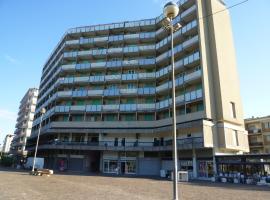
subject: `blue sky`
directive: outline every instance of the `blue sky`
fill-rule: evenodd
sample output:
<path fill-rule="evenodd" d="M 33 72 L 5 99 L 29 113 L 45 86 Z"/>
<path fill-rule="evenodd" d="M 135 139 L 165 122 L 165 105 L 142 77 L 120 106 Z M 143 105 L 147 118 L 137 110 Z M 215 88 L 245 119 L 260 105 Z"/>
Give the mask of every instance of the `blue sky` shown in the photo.
<path fill-rule="evenodd" d="M 167 0 L 100 0 L 96 1 L 92 0 L 48 0 L 44 1 L 30 0 L 0 0 L 0 90 L 1 94 L 0 103 L 0 143 L 2 143 L 4 135 L 14 132 L 16 119 L 20 100 L 29 87 L 38 87 L 43 65 L 53 49 L 67 29 L 72 27 L 97 24 L 148 18 L 158 16 L 162 11 L 162 7 Z M 268 86 L 270 82 L 270 52 L 269 48 L 270 42 L 270 28 L 269 24 L 270 14 L 270 0 L 249 0 L 248 2 L 230 10 L 237 56 L 238 68 L 240 79 L 242 97 L 245 117 L 270 115 L 270 110 L 268 104 L 270 96 Z M 226 0 L 227 5 L 232 5 L 243 0 Z"/>

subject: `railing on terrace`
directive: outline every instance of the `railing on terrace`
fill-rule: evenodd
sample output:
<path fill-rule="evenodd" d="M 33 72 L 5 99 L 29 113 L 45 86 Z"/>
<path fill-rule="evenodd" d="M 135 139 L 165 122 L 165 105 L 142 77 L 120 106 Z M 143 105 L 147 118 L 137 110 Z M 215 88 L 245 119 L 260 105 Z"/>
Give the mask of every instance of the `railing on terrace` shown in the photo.
<path fill-rule="evenodd" d="M 45 145 L 51 145 L 58 146 L 62 145 L 67 146 L 81 146 L 102 147 L 116 147 L 114 148 L 123 147 L 121 148 L 129 147 L 143 147 L 141 148 L 148 147 L 171 147 L 172 145 L 172 140 L 167 140 L 163 141 L 159 140 L 152 142 L 144 142 L 136 141 L 132 142 L 114 141 L 99 141 L 95 142 L 89 141 L 81 142 L 67 141 L 63 141 L 53 140 L 55 141 L 44 142 L 40 141 L 40 146 Z M 189 137 L 191 138 L 177 139 L 178 150 L 179 149 L 183 149 L 202 148 L 203 146 L 203 137 Z M 34 144 L 28 144 L 30 148 L 34 146 Z"/>

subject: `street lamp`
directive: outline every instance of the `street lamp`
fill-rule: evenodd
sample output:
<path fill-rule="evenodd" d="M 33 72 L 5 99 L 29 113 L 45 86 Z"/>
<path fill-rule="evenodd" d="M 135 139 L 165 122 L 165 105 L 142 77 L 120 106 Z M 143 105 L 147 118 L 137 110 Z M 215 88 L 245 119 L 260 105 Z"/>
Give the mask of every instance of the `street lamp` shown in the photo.
<path fill-rule="evenodd" d="M 42 108 L 40 112 L 41 114 L 41 118 L 39 126 L 38 134 L 36 144 L 34 156 L 32 170 L 32 174 L 34 171 L 35 165 L 37 152 L 39 140 L 41 128 L 42 124 L 41 126 L 43 117 L 44 113 L 45 115 L 46 109 L 44 108 Z"/>
<path fill-rule="evenodd" d="M 166 30 L 170 30 L 171 42 L 171 69 L 172 75 L 171 73 L 172 79 L 172 111 L 173 137 L 173 159 L 174 163 L 173 180 L 173 198 L 174 200 L 178 200 L 178 189 L 177 185 L 178 181 L 178 165 L 177 146 L 177 139 L 176 118 L 176 113 L 175 92 L 175 73 L 174 68 L 175 70 L 174 63 L 174 56 L 173 33 L 178 30 L 182 26 L 178 23 L 175 25 L 173 25 L 173 21 L 172 20 L 177 16 L 179 12 L 179 8 L 177 4 L 173 2 L 169 2 L 164 6 L 163 13 L 165 17 L 163 21 L 163 25 Z"/>

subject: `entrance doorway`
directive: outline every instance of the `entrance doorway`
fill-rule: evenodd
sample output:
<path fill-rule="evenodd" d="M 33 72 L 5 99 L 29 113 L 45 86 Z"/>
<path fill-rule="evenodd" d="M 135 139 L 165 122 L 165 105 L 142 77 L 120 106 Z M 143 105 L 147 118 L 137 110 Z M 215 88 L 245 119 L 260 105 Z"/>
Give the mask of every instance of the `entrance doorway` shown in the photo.
<path fill-rule="evenodd" d="M 199 178 L 208 179 L 212 177 L 213 177 L 214 173 L 213 168 L 213 161 L 198 161 L 198 174 Z"/>
<path fill-rule="evenodd" d="M 136 174 L 136 160 L 123 160 L 120 162 L 121 174 Z"/>

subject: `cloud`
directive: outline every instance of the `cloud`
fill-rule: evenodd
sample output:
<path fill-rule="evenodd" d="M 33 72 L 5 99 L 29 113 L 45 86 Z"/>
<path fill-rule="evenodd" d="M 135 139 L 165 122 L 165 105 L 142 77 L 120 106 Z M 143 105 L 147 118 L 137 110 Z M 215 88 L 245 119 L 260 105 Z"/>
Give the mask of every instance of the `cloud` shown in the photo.
<path fill-rule="evenodd" d="M 14 112 L 8 110 L 2 109 L 0 109 L 0 119 L 5 120 L 15 121 L 17 116 L 18 115 Z"/>
<path fill-rule="evenodd" d="M 20 61 L 19 61 L 15 58 L 7 54 L 4 55 L 4 56 L 7 61 L 13 64 L 20 64 Z"/>

